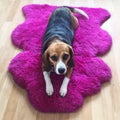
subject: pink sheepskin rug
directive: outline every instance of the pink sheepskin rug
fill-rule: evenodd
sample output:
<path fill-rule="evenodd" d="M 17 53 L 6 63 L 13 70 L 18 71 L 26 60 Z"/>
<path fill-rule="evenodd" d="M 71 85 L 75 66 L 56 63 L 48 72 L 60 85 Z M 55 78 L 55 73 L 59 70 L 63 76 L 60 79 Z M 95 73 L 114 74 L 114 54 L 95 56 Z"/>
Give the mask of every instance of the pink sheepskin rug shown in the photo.
<path fill-rule="evenodd" d="M 52 12 L 57 6 L 41 5 L 37 5 L 33 4 L 29 5 L 23 7 L 23 12 L 26 18 L 23 24 L 18 25 L 12 33 L 11 38 L 12 36 L 12 41 L 14 45 L 23 50 L 22 52 L 12 59 L 9 65 L 9 71 L 12 75 L 14 80 L 20 87 L 24 88 L 27 92 L 30 103 L 39 111 L 44 112 L 73 112 L 79 109 L 83 104 L 84 99 L 86 96 L 90 96 L 95 94 L 99 92 L 101 88 L 101 84 L 105 82 L 109 82 L 111 77 L 111 71 L 109 67 L 101 60 L 100 56 L 103 55 L 109 51 L 112 43 L 112 40 L 109 34 L 105 30 L 101 29 L 101 25 L 111 16 L 107 10 L 100 8 L 86 8 L 81 7 L 81 9 L 85 11 L 89 15 L 89 20 L 86 20 L 83 16 L 79 14 L 75 14 L 79 21 L 79 28 L 75 32 L 73 47 L 75 55 L 74 56 L 75 65 L 68 87 L 68 94 L 64 97 L 59 96 L 59 90 L 63 80 L 63 76 L 60 76 L 53 73 L 51 76 L 54 89 L 54 94 L 50 97 L 46 95 L 45 88 L 45 83 L 42 72 L 41 67 L 41 58 L 42 38 L 45 31 L 48 20 Z"/>

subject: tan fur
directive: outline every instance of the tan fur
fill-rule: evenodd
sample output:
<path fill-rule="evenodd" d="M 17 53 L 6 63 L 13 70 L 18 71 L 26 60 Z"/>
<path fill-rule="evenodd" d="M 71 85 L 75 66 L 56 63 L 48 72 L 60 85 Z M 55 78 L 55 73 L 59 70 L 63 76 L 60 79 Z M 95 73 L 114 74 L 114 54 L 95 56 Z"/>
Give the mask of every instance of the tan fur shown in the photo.
<path fill-rule="evenodd" d="M 70 10 L 72 21 L 72 25 L 75 30 L 78 26 L 79 25 L 78 20 L 76 16 L 74 16 L 74 15 Z"/>
<path fill-rule="evenodd" d="M 68 68 L 67 72 L 65 76 L 68 78 L 70 78 L 71 74 L 72 74 L 73 68 L 69 67 Z"/>

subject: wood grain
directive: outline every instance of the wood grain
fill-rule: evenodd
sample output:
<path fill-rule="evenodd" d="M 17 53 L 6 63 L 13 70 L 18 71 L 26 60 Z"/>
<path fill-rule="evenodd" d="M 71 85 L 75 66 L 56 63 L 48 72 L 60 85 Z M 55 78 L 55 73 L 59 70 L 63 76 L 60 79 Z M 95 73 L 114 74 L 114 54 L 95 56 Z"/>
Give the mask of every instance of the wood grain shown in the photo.
<path fill-rule="evenodd" d="M 120 9 L 120 0 L 67 0 L 61 1 L 63 0 L 0 0 L 0 120 L 120 120 L 120 61 L 119 63 L 120 57 L 120 23 L 119 25 L 120 15 L 119 13 Z M 68 5 L 77 6 L 96 7 L 100 7 L 108 9 L 111 13 L 112 15 L 111 19 L 106 22 L 102 27 L 104 29 L 108 31 L 111 35 L 113 39 L 113 44 L 110 52 L 101 58 L 111 67 L 113 76 L 111 82 L 106 84 L 102 85 L 102 89 L 100 93 L 91 97 L 86 98 L 84 104 L 84 106 L 78 111 L 74 113 L 64 114 L 47 114 L 38 112 L 32 107 L 28 101 L 26 92 L 20 88 L 13 82 L 12 77 L 7 71 L 9 62 L 15 55 L 21 51 L 17 48 L 13 46 L 11 42 L 10 37 L 12 31 L 16 26 L 24 21 L 24 17 L 21 10 L 22 6 L 27 5 L 25 4 L 29 4 L 33 3 L 37 3 L 43 4 L 45 3 L 53 5 Z"/>

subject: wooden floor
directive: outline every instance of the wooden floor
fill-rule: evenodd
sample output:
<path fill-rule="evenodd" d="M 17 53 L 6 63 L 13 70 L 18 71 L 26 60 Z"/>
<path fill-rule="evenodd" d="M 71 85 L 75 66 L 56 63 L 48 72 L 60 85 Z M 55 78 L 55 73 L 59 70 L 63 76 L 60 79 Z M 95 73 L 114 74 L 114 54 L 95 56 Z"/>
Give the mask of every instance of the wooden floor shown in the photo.
<path fill-rule="evenodd" d="M 0 120 L 120 120 L 120 0 L 0 0 Z M 10 61 L 20 50 L 13 46 L 10 39 L 10 35 L 12 30 L 19 24 L 24 21 L 24 17 L 21 10 L 22 6 L 23 6 L 32 3 L 38 3 L 42 4 L 46 3 L 54 5 L 65 5 L 95 7 L 100 7 L 108 9 L 111 13 L 112 15 L 111 19 L 104 24 L 103 27 L 105 29 L 110 33 L 113 39 L 113 44 L 110 52 L 102 58 L 107 64 L 111 67 L 113 76 L 111 82 L 112 83 L 104 84 L 102 87 L 102 89 L 100 93 L 94 96 L 90 97 L 88 97 L 85 101 L 83 108 L 76 112 L 77 113 L 63 114 L 46 114 L 37 112 L 30 104 L 26 96 L 26 92 L 20 88 L 12 81 L 12 77 L 10 75 L 7 70 L 8 69 L 8 65 Z"/>

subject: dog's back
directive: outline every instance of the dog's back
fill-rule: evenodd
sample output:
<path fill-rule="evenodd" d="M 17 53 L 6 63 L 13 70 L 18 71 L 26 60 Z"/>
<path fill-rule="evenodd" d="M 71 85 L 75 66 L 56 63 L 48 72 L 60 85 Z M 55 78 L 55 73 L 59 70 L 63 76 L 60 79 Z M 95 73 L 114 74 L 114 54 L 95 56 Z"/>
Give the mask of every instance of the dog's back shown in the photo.
<path fill-rule="evenodd" d="M 55 38 L 56 38 L 70 45 L 72 45 L 72 41 L 73 39 L 74 33 L 72 25 L 72 21 L 69 8 L 65 7 L 61 7 L 59 8 L 58 8 L 53 12 L 51 16 L 47 27 L 44 35 L 43 44 L 43 52 L 47 49 L 49 41 Z"/>

